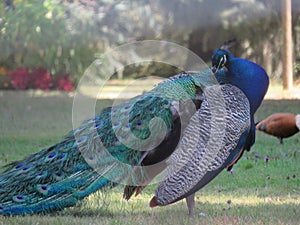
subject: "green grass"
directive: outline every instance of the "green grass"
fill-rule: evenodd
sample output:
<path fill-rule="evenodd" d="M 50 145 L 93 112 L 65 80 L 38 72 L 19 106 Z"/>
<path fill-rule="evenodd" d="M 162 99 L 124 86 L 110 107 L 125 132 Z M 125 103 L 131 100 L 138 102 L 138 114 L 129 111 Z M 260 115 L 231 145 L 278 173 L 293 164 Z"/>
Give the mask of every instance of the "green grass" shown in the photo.
<path fill-rule="evenodd" d="M 243 157 L 234 168 L 233 174 L 224 171 L 213 181 L 197 193 L 195 216 L 190 219 L 187 214 L 187 209 L 184 201 L 165 207 L 150 209 L 148 205 L 155 189 L 155 185 L 146 188 L 141 195 L 127 202 L 122 199 L 122 187 L 113 190 L 106 194 L 99 192 L 91 196 L 76 207 L 69 208 L 63 211 L 44 216 L 40 215 L 9 217 L 0 217 L 0 224 L 300 224 L 300 134 L 284 141 L 284 145 L 280 145 L 277 139 L 258 132 L 256 142 L 251 152 L 246 152 Z M 49 94 L 32 96 L 32 92 L 0 92 L 0 166 L 17 159 L 21 159 L 30 153 L 38 151 L 60 140 L 72 127 L 72 103 L 73 99 L 66 94 Z M 256 116 L 256 120 L 262 119 L 271 113 L 284 111 L 299 113 L 300 100 L 286 100 L 274 101 L 268 100 L 263 103 Z M 100 108 L 108 105 L 112 101 L 102 100 L 97 103 Z M 270 159 L 267 165 L 264 159 L 267 155 Z"/>

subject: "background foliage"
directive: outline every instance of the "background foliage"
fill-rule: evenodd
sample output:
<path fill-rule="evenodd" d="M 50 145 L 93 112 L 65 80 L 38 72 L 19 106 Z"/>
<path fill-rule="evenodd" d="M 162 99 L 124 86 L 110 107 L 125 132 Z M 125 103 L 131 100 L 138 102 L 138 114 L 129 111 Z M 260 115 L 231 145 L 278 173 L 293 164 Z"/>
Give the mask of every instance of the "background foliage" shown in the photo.
<path fill-rule="evenodd" d="M 104 52 L 118 45 L 138 40 L 152 39 L 172 41 L 189 48 L 208 62 L 213 51 L 225 41 L 231 38 L 236 38 L 239 42 L 233 49 L 234 54 L 251 59 L 264 66 L 273 80 L 280 81 L 282 68 L 281 59 L 282 34 L 281 19 L 281 0 L 253 0 L 249 1 L 239 0 L 173 0 L 172 2 L 160 0 L 126 0 L 122 1 L 106 0 L 14 0 L 14 7 L 6 5 L 13 1 L 5 0 L 0 6 L 0 66 L 10 70 L 22 67 L 38 68 L 42 67 L 54 76 L 62 74 L 71 74 L 73 81 L 77 82 L 87 67 Z M 294 0 L 292 9 L 294 49 L 295 61 L 295 76 L 299 79 L 300 63 L 299 49 L 300 45 L 300 0 Z M 140 68 L 135 74 L 130 70 L 125 70 L 123 74 L 118 74 L 118 78 L 144 75 L 145 69 Z"/>

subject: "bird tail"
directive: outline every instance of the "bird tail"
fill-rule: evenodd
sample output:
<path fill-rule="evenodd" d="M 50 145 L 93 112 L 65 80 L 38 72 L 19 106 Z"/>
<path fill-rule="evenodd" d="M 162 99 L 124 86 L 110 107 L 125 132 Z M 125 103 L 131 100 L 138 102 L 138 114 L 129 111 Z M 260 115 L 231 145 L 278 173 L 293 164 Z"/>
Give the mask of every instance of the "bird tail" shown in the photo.
<path fill-rule="evenodd" d="M 94 192 L 100 189 L 112 187 L 116 185 L 106 175 L 113 166 L 113 162 L 108 165 L 108 159 L 104 158 L 98 162 L 103 164 L 102 168 L 107 169 L 104 171 L 95 170 L 83 155 L 78 146 L 80 141 L 84 142 L 86 149 L 90 140 L 76 140 L 72 131 L 63 141 L 32 155 L 22 160 L 11 163 L 5 166 L 4 171 L 0 176 L 0 215 L 16 215 L 40 213 L 60 210 L 74 205 L 80 200 Z M 88 158 L 92 161 L 94 159 Z"/>

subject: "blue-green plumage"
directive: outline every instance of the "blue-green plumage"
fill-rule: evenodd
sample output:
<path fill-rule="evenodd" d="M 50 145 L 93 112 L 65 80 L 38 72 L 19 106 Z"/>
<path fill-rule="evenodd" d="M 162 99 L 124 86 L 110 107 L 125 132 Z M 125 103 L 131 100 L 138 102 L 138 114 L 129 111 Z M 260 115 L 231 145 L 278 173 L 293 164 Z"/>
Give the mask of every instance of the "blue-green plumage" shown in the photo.
<path fill-rule="evenodd" d="M 183 163 L 179 160 L 190 151 L 190 146 L 197 146 L 198 151 L 192 151 L 187 160 L 190 164 L 183 164 L 180 171 L 161 183 L 155 197 L 151 202 L 151 206 L 168 204 L 185 197 L 191 200 L 195 192 L 210 181 L 226 167 L 231 167 L 241 156 L 245 150 L 249 150 L 255 140 L 255 128 L 253 116 L 260 104 L 268 88 L 268 77 L 263 69 L 258 65 L 247 60 L 236 58 L 227 50 L 217 50 L 214 54 L 212 59 L 213 65 L 217 71 L 215 75 L 221 86 L 212 78 L 210 70 L 194 73 L 181 73 L 163 82 L 145 94 L 123 102 L 116 106 L 106 108 L 96 117 L 86 121 L 78 128 L 72 131 L 60 142 L 28 157 L 23 160 L 6 165 L 6 171 L 0 174 L 0 215 L 30 214 L 58 210 L 74 205 L 81 199 L 98 190 L 110 188 L 120 183 L 125 183 L 124 198 L 129 199 L 134 193 L 138 194 L 154 177 L 168 166 L 166 159 L 180 157 L 175 163 Z M 212 132 L 210 125 L 216 127 L 216 133 L 222 124 L 223 118 L 227 121 L 225 129 L 225 142 L 210 142 L 209 134 L 215 138 L 219 135 Z M 221 88 L 224 93 L 225 110 L 215 107 L 222 103 L 222 95 L 217 95 L 210 99 L 210 93 L 218 93 Z M 218 119 L 210 110 L 214 107 L 222 113 L 227 113 Z M 204 147 L 221 147 L 219 152 L 203 151 Z M 177 153 L 169 157 L 178 148 L 184 150 L 182 155 Z M 228 143 L 223 146 L 218 146 L 223 143 Z"/>
<path fill-rule="evenodd" d="M 62 209 L 76 204 L 79 200 L 100 189 L 113 187 L 118 183 L 130 181 L 130 185 L 137 186 L 149 178 L 147 171 L 140 170 L 136 171 L 133 166 L 152 164 L 168 157 L 174 150 L 180 137 L 180 132 L 183 126 L 179 119 L 181 113 L 188 119 L 196 109 L 200 107 L 201 101 L 199 97 L 203 91 L 203 87 L 218 83 L 212 78 L 210 70 L 197 73 L 182 73 L 163 82 L 145 94 L 123 102 L 116 106 L 106 108 L 96 117 L 86 121 L 78 128 L 72 131 L 60 142 L 17 162 L 12 163 L 6 166 L 6 170 L 0 175 L 0 215 L 11 215 L 47 212 Z M 190 101 L 194 103 L 191 112 L 180 112 L 180 106 Z M 161 118 L 157 123 L 152 121 L 156 118 Z M 152 143 L 156 140 L 162 142 Z"/>

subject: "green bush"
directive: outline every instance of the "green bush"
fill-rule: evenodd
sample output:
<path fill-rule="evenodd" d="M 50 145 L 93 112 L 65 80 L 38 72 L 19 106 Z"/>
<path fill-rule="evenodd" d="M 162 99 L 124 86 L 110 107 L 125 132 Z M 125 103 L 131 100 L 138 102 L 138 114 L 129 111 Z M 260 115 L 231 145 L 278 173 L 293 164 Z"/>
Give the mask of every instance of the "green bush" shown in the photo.
<path fill-rule="evenodd" d="M 16 4 L 15 10 L 10 10 L 4 13 L 0 24 L 1 40 L 0 65 L 8 69 L 12 69 L 20 67 L 44 67 L 54 75 L 68 73 L 72 74 L 72 79 L 76 82 L 80 77 L 84 70 L 92 61 L 94 57 L 94 49 L 88 46 L 89 41 L 86 37 L 87 33 L 79 33 L 76 27 L 72 27 L 66 16 L 64 5 L 56 4 L 52 1 L 22 1 Z"/>

